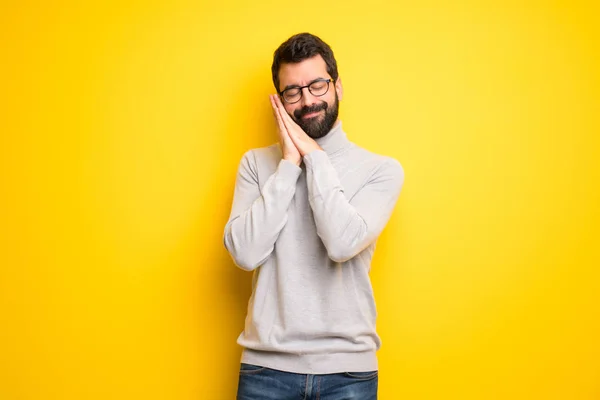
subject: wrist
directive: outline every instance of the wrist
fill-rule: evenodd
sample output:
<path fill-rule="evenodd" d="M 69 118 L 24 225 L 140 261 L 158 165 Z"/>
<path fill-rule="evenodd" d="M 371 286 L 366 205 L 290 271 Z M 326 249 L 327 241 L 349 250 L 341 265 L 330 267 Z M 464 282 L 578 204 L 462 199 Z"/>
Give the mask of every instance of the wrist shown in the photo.
<path fill-rule="evenodd" d="M 323 150 L 319 147 L 315 148 L 310 149 L 308 152 L 307 152 L 303 154 L 303 158 L 305 156 L 307 156 L 317 151 L 321 151 Z"/>
<path fill-rule="evenodd" d="M 300 166 L 302 159 L 301 157 L 284 156 L 284 158 L 285 160 L 290 162 L 296 165 L 296 166 Z"/>

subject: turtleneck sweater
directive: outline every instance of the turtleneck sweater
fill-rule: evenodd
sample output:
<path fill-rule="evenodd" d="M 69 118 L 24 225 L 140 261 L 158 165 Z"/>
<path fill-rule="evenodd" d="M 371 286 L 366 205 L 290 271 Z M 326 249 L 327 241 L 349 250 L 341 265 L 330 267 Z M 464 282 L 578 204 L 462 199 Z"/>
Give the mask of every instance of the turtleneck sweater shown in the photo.
<path fill-rule="evenodd" d="M 238 267 L 253 272 L 252 292 L 248 305 L 244 329 L 237 342 L 243 347 L 242 362 L 294 373 L 317 374 L 377 370 L 377 352 L 382 344 L 376 330 L 376 308 L 369 272 L 377 239 L 392 214 L 404 181 L 404 172 L 400 163 L 393 158 L 372 153 L 350 142 L 339 120 L 327 135 L 316 140 L 322 150 L 314 150 L 304 156 L 300 166 L 283 159 L 279 144 L 250 150 L 243 155 L 238 170 L 231 213 L 224 232 L 224 244 Z"/>

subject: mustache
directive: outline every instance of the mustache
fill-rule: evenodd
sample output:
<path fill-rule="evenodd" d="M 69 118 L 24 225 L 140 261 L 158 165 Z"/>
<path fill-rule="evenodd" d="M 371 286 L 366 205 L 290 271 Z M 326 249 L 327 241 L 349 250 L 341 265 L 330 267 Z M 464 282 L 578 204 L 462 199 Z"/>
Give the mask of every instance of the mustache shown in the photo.
<path fill-rule="evenodd" d="M 296 119 L 300 119 L 305 115 L 323 110 L 325 110 L 328 108 L 328 104 L 325 102 L 320 103 L 322 104 L 317 104 L 303 107 L 300 109 L 295 110 L 293 113 Z"/>

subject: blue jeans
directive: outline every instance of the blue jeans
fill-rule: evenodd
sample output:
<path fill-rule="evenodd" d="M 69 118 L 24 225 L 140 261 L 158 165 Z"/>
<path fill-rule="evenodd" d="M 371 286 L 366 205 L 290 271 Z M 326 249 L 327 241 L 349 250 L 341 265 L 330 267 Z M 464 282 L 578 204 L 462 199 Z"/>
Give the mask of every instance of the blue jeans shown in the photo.
<path fill-rule="evenodd" d="M 237 400 L 349 400 L 353 399 L 360 400 L 377 400 L 378 371 L 364 372 L 350 372 L 316 375 L 291 373 L 249 364 L 242 363 L 240 368 Z"/>

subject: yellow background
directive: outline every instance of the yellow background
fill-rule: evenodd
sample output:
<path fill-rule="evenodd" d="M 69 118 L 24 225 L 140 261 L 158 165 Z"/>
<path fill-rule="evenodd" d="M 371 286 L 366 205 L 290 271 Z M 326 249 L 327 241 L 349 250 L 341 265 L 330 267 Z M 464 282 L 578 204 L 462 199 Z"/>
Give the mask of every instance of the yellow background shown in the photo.
<path fill-rule="evenodd" d="M 234 399 L 240 350 L 235 341 L 242 328 L 251 277 L 234 266 L 222 244 L 222 232 L 229 213 L 237 164 L 246 149 L 273 143 L 276 138 L 268 100 L 272 51 L 287 37 L 302 30 L 318 34 L 334 48 L 345 90 L 340 112 L 350 139 L 371 150 L 396 157 L 405 166 L 406 182 L 395 212 L 378 245 L 372 275 L 379 312 L 378 326 L 383 342 L 380 358 L 380 399 L 600 399 L 600 227 L 599 11 L 593 2 L 368 1 L 292 2 L 197 1 L 187 2 L 122 0 L 117 2 L 3 2 L 0 9 L 0 400 L 62 399 Z"/>

